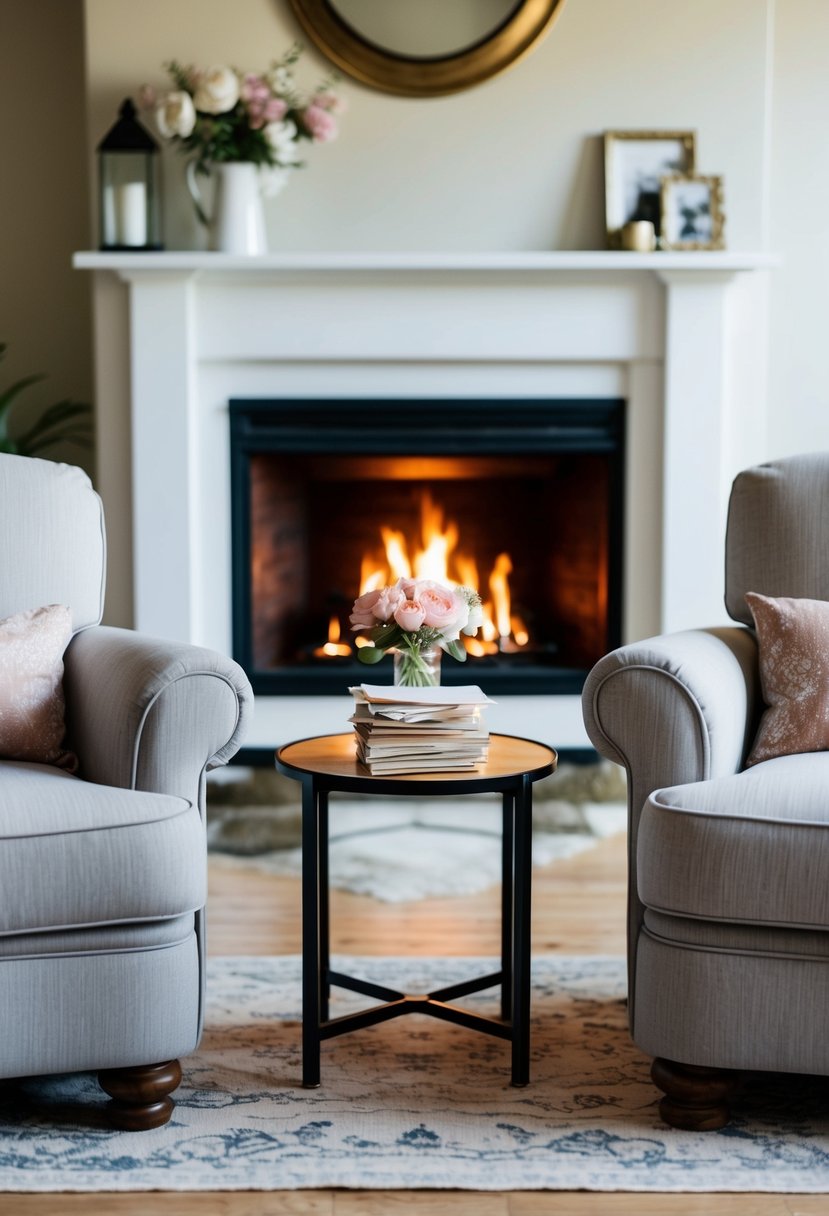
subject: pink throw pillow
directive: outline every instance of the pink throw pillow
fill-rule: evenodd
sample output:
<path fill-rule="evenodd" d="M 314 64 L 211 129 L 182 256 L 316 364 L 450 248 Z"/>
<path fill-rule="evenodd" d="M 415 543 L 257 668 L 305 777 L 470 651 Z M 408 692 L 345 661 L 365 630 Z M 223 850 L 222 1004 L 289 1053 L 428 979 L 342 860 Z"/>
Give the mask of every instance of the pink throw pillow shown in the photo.
<path fill-rule="evenodd" d="M 758 641 L 762 693 L 766 705 L 752 749 L 747 761 L 748 766 L 782 755 L 829 750 L 829 602 L 820 600 L 766 597 L 757 593 L 747 593 L 745 597 L 754 618 Z"/>
<path fill-rule="evenodd" d="M 72 635 L 71 610 L 62 604 L 49 606 L 21 612 L 0 621 L 0 754 L 3 758 L 58 765 L 73 771 L 77 766 L 77 758 L 61 749 L 64 733 L 63 655 Z"/>

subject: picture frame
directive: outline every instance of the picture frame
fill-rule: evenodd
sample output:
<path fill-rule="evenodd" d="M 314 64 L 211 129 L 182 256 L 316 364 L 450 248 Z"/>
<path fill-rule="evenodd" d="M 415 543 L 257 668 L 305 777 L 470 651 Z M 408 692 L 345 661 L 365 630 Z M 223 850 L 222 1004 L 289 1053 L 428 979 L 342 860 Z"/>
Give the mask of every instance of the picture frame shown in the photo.
<path fill-rule="evenodd" d="M 661 225 L 660 183 L 662 178 L 671 175 L 690 175 L 696 172 L 696 134 L 693 130 L 656 131 L 605 131 L 604 136 L 605 199 L 607 237 L 609 248 L 621 248 L 621 231 L 625 224 L 634 219 L 652 221 L 658 239 Z"/>
<path fill-rule="evenodd" d="M 724 248 L 723 180 L 721 176 L 694 174 L 669 174 L 662 179 L 660 193 L 660 212 L 661 248 L 668 250 L 716 250 Z"/>

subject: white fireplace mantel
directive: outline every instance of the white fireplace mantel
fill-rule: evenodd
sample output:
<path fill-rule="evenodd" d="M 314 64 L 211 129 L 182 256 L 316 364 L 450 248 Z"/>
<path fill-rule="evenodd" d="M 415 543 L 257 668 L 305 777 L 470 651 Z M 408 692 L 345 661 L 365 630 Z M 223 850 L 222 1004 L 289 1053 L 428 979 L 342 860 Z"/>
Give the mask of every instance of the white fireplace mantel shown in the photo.
<path fill-rule="evenodd" d="M 75 254 L 74 266 L 125 282 L 130 353 L 129 426 L 122 443 L 131 450 L 133 624 L 143 631 L 230 650 L 229 397 L 425 397 L 620 396 L 627 401 L 624 629 L 626 640 L 662 630 L 722 622 L 722 538 L 729 486 L 736 471 L 765 457 L 766 274 L 779 260 L 765 253 L 587 252 L 533 253 L 298 253 L 249 258 L 213 253 Z M 291 734 L 343 729 L 343 706 L 337 698 L 299 698 L 287 714 L 279 698 L 259 698 L 251 746 L 271 746 Z M 561 697 L 554 712 L 541 698 L 502 698 L 492 728 L 538 736 L 539 711 L 551 722 L 550 740 L 562 747 L 586 744 L 576 698 Z M 110 451 L 98 473 L 104 500 L 125 462 Z"/>

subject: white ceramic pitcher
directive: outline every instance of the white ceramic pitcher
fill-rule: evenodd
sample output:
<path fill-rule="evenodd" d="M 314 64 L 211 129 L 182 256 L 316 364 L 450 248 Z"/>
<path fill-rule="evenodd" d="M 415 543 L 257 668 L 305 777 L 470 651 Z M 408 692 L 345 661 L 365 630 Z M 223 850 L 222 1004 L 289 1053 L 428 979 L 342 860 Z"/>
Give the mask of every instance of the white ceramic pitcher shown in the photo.
<path fill-rule="evenodd" d="M 250 162 L 229 162 L 211 166 L 210 174 L 214 181 L 212 204 L 209 210 L 200 188 L 194 164 L 191 160 L 186 167 L 187 184 L 200 219 L 207 224 L 210 250 L 245 255 L 260 255 L 267 251 L 262 191 L 258 167 Z"/>

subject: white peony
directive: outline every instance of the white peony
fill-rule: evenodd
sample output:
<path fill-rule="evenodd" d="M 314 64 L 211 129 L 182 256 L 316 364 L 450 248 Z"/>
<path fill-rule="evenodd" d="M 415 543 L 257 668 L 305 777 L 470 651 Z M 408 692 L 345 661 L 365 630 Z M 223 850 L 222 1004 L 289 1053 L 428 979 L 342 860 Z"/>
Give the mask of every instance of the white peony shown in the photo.
<path fill-rule="evenodd" d="M 156 109 L 156 121 L 159 132 L 165 138 L 181 137 L 186 139 L 192 132 L 196 123 L 196 111 L 190 94 L 185 91 L 175 91 L 166 95 Z"/>
<path fill-rule="evenodd" d="M 232 69 L 222 66 L 211 66 L 200 76 L 194 97 L 195 108 L 199 111 L 212 114 L 221 114 L 233 109 L 240 97 L 240 85 L 238 77 Z"/>
<path fill-rule="evenodd" d="M 264 130 L 266 136 L 272 148 L 278 164 L 282 166 L 295 163 L 298 159 L 298 150 L 296 142 L 298 131 L 295 123 L 289 120 L 281 121 L 267 124 Z"/>

